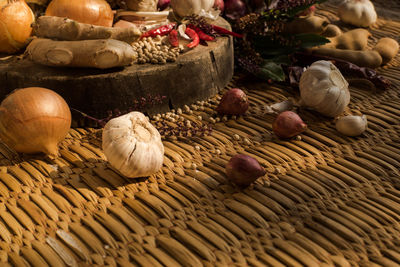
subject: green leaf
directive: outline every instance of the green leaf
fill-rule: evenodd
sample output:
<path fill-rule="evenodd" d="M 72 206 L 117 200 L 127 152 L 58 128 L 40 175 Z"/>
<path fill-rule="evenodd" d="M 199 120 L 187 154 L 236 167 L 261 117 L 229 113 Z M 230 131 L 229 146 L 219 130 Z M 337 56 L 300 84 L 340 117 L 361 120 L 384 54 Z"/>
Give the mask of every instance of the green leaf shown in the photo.
<path fill-rule="evenodd" d="M 294 51 L 293 47 L 283 46 L 282 45 L 282 44 L 277 41 L 272 39 L 271 36 L 257 36 L 253 39 L 252 43 L 256 51 L 258 51 L 263 58 L 271 58 L 283 55 L 287 55 L 293 53 Z"/>
<path fill-rule="evenodd" d="M 326 38 L 317 34 L 311 34 L 307 33 L 305 34 L 300 34 L 294 35 L 295 40 L 300 42 L 301 43 L 300 48 L 307 48 L 321 45 L 331 42 Z"/>
<path fill-rule="evenodd" d="M 260 71 L 256 74 L 257 76 L 266 80 L 270 80 L 269 79 L 276 81 L 284 81 L 285 79 L 285 75 L 283 70 L 281 66 L 273 62 L 269 61 L 265 61 L 265 63 L 260 67 Z"/>
<path fill-rule="evenodd" d="M 288 54 L 283 54 L 285 55 L 280 55 L 275 57 L 270 60 L 268 60 L 277 64 L 290 65 L 291 63 L 290 59 Z"/>

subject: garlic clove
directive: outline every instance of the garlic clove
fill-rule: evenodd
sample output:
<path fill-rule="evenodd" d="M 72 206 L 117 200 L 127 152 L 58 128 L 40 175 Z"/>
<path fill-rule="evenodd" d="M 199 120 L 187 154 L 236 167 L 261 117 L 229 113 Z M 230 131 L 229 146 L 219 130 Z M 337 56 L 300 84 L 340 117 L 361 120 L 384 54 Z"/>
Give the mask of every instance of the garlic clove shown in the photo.
<path fill-rule="evenodd" d="M 294 105 L 294 103 L 290 99 L 278 103 L 272 104 L 273 105 L 269 106 L 273 112 L 281 113 L 285 111 L 289 111 L 293 109 Z"/>
<path fill-rule="evenodd" d="M 364 114 L 363 116 L 346 116 L 338 118 L 336 122 L 336 127 L 337 131 L 347 136 L 358 136 L 362 134 L 367 128 L 367 118 Z"/>

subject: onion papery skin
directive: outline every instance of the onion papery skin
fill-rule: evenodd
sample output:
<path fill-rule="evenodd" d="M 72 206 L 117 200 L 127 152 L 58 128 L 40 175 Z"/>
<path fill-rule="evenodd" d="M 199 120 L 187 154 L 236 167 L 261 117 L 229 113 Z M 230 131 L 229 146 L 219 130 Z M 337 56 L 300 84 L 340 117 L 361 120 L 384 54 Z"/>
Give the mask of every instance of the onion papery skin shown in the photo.
<path fill-rule="evenodd" d="M 32 32 L 31 24 L 35 21 L 35 18 L 33 12 L 24 0 L 0 0 L 0 53 L 4 53 L 11 54 L 17 52 L 27 44 L 27 40 L 30 36 Z"/>
<path fill-rule="evenodd" d="M 65 138 L 70 128 L 71 122 L 71 112 L 66 102 L 61 96 L 49 89 L 37 87 L 30 87 L 16 90 L 4 99 L 0 106 L 0 139 L 9 147 L 13 149 L 17 152 L 30 154 L 42 152 L 49 155 L 58 156 L 58 143 Z"/>
<path fill-rule="evenodd" d="M 73 20 L 83 23 L 95 25 L 108 27 L 112 27 L 114 14 L 109 4 L 104 0 L 52 0 L 48 6 L 45 13 L 46 16 L 66 17 Z M 73 2 L 76 1 L 77 3 Z"/>

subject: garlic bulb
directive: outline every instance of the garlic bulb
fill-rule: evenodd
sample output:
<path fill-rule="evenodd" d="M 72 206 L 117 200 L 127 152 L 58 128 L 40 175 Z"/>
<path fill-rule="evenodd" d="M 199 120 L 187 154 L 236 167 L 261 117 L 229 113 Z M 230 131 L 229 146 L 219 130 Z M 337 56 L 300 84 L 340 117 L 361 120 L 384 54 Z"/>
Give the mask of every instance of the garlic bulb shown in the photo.
<path fill-rule="evenodd" d="M 149 121 L 145 115 L 139 112 L 132 112 L 125 115 L 110 120 L 103 129 L 102 142 L 102 148 L 110 164 L 122 174 L 130 178 L 132 178 L 148 176 L 155 173 L 161 168 L 163 163 L 164 149 L 159 132 Z"/>
<path fill-rule="evenodd" d="M 339 6 L 338 13 L 339 18 L 344 22 L 358 27 L 367 27 L 376 22 L 377 18 L 377 14 L 374 7 L 373 3 L 369 0 L 347 0 Z"/>
<path fill-rule="evenodd" d="M 349 103 L 350 101 L 350 93 L 348 89 L 348 83 L 336 66 L 329 61 L 320 60 L 315 62 L 302 74 L 299 85 L 301 98 L 304 105 L 313 109 L 326 116 L 334 117 L 342 113 Z"/>
<path fill-rule="evenodd" d="M 170 4 L 175 14 L 181 17 L 183 17 L 193 15 L 197 15 L 203 10 L 207 12 L 208 11 L 213 7 L 214 3 L 215 0 L 171 0 Z"/>
<path fill-rule="evenodd" d="M 338 118 L 337 122 L 336 123 L 336 129 L 341 133 L 347 136 L 356 136 L 360 135 L 366 130 L 367 126 L 367 118 L 364 114 L 363 116 L 346 116 Z"/>

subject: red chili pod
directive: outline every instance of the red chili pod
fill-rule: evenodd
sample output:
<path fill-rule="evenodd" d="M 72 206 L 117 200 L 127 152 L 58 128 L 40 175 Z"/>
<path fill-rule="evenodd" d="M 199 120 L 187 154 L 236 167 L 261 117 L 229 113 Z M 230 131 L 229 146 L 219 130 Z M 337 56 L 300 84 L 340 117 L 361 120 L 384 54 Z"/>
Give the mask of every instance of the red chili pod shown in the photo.
<path fill-rule="evenodd" d="M 226 35 L 230 35 L 234 37 L 241 38 L 243 38 L 243 35 L 241 34 L 236 33 L 228 30 L 222 27 L 215 25 L 211 25 L 212 27 L 217 33 Z"/>
<path fill-rule="evenodd" d="M 215 38 L 205 33 L 199 28 L 191 24 L 189 24 L 188 27 L 191 28 L 196 31 L 196 32 L 199 36 L 200 40 L 209 41 L 213 41 Z"/>
<path fill-rule="evenodd" d="M 175 27 L 175 23 L 171 23 L 171 24 L 164 25 L 155 29 L 153 29 L 142 34 L 141 38 L 148 37 L 155 37 L 159 35 L 161 35 L 161 36 L 169 34 L 174 28 Z"/>
<path fill-rule="evenodd" d="M 193 41 L 186 46 L 189 48 L 193 48 L 197 46 L 199 44 L 200 40 L 199 36 L 194 30 L 190 28 L 186 28 L 185 32 L 192 40 Z"/>
<path fill-rule="evenodd" d="M 169 34 L 169 41 L 171 45 L 171 46 L 176 47 L 180 46 L 179 45 L 178 34 L 177 30 L 173 29 Z"/>

